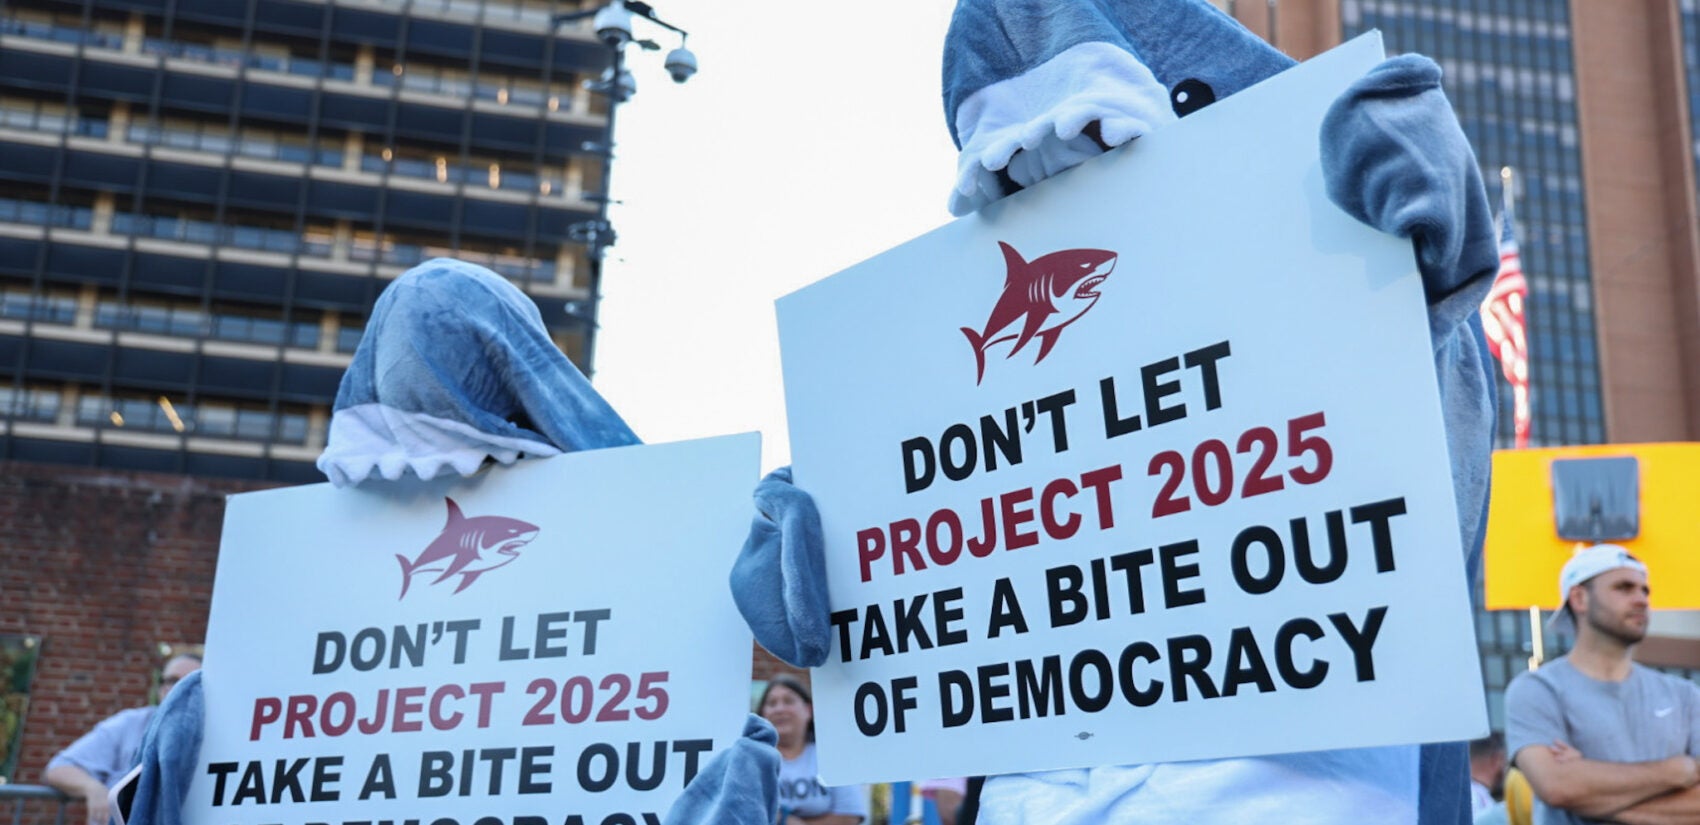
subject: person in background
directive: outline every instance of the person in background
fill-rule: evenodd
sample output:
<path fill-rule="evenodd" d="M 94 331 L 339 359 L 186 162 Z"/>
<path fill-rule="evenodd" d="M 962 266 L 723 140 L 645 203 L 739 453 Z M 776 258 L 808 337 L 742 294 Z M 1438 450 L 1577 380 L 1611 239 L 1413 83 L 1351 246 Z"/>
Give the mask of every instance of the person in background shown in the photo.
<path fill-rule="evenodd" d="M 924 780 L 916 784 L 922 796 L 933 801 L 940 825 L 957 825 L 958 813 L 966 795 L 968 779 L 963 777 Z"/>
<path fill-rule="evenodd" d="M 107 825 L 110 819 L 107 790 L 135 766 L 145 730 L 155 711 L 156 706 L 143 706 L 120 711 L 105 719 L 50 760 L 43 778 L 47 784 L 70 796 L 85 801 L 88 825 Z M 185 653 L 174 656 L 166 662 L 161 674 L 158 693 L 161 702 L 181 679 L 200 668 L 202 659 L 197 655 Z"/>
<path fill-rule="evenodd" d="M 1562 568 L 1558 586 L 1563 605 L 1551 621 L 1556 630 L 1575 632 L 1575 644 L 1570 653 L 1516 677 L 1506 691 L 1506 738 L 1513 762 L 1526 776 L 1535 793 L 1534 825 L 1570 825 L 1606 821 L 1630 825 L 1698 822 L 1700 811 L 1700 686 L 1634 663 L 1632 650 L 1646 635 L 1650 616 L 1648 568 L 1621 546 L 1601 543 L 1575 554 Z"/>
<path fill-rule="evenodd" d="M 1471 742 L 1469 747 L 1472 815 L 1477 816 L 1494 805 L 1503 781 L 1507 762 L 1503 737 L 1496 732 L 1486 737 Z"/>
<path fill-rule="evenodd" d="M 814 737 L 812 697 L 808 689 L 796 678 L 786 675 L 775 675 L 768 683 L 758 703 L 758 713 L 773 726 L 778 735 L 778 749 L 782 758 L 779 782 L 780 825 L 857 825 L 867 819 L 868 812 L 866 788 L 862 786 L 827 787 L 819 782 Z"/>

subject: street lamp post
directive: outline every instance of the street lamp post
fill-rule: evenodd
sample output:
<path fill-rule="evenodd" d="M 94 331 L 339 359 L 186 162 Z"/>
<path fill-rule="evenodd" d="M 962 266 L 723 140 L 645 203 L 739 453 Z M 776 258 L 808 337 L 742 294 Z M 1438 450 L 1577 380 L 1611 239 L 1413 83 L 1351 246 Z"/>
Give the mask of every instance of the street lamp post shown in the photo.
<path fill-rule="evenodd" d="M 608 4 L 595 9 L 557 15 L 552 18 L 552 29 L 566 23 L 592 18 L 597 37 L 610 49 L 610 66 L 600 79 L 587 84 L 587 88 L 607 98 L 606 116 L 601 143 L 582 146 L 602 156 L 603 161 L 598 191 L 589 197 L 598 205 L 595 219 L 574 224 L 568 228 L 568 239 L 585 244 L 589 261 L 588 300 L 578 309 L 569 313 L 585 324 L 583 360 L 586 375 L 592 374 L 598 322 L 601 278 L 607 247 L 615 243 L 616 235 L 607 216 L 611 202 L 611 172 L 614 154 L 616 113 L 619 105 L 636 93 L 635 81 L 625 66 L 625 46 L 634 43 L 644 50 L 659 50 L 660 46 L 652 40 L 634 38 L 632 24 L 636 16 L 680 35 L 680 45 L 666 55 L 663 66 L 675 82 L 683 83 L 697 72 L 697 58 L 685 45 L 689 32 L 660 19 L 649 4 L 638 0 L 612 0 Z"/>

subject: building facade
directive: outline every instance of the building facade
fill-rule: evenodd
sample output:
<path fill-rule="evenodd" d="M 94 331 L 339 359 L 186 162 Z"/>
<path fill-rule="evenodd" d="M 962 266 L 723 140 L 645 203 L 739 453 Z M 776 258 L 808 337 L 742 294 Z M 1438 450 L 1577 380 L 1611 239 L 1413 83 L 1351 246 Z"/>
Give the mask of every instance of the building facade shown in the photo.
<path fill-rule="evenodd" d="M 587 28 L 551 25 L 552 14 L 576 10 L 575 3 L 521 0 L 0 0 L 0 459 L 287 482 L 321 481 L 312 463 L 323 446 L 331 402 L 375 297 L 400 271 L 425 259 L 446 254 L 483 264 L 511 279 L 535 299 L 559 345 L 576 357 L 591 326 L 592 268 L 581 240 L 597 211 L 607 105 L 585 85 L 609 64 L 609 52 Z"/>
<path fill-rule="evenodd" d="M 1433 57 L 1444 70 L 1443 85 L 1475 150 L 1493 202 L 1498 203 L 1502 168 L 1512 167 L 1517 232 L 1530 291 L 1526 310 L 1534 446 L 1700 440 L 1700 218 L 1697 214 L 1696 168 L 1700 161 L 1696 101 L 1700 101 L 1700 3 L 1695 0 L 1629 0 L 1618 2 L 1527 0 L 1225 0 L 1220 5 L 1288 53 L 1302 59 L 1369 30 L 1380 30 L 1389 54 L 1417 52 Z M 1537 652 L 1560 653 L 1564 639 L 1538 636 L 1526 612 L 1477 610 L 1477 625 L 1491 717 L 1501 727 L 1503 689 Z M 1700 640 L 1690 639 L 1694 617 L 1677 615 L 1659 623 L 1636 654 L 1647 662 L 1692 673 L 1700 664 Z M 1498 446 L 1512 447 L 1510 393 L 1502 378 Z"/>

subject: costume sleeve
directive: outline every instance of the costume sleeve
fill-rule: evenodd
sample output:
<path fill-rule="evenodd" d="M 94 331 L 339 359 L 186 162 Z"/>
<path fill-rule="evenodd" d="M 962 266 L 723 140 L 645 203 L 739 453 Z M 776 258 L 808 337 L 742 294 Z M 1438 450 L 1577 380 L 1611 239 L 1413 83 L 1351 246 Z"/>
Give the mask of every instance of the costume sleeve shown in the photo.
<path fill-rule="evenodd" d="M 1477 161 L 1440 86 L 1441 70 L 1431 59 L 1418 55 L 1403 55 L 1385 61 L 1354 84 L 1329 109 L 1321 129 L 1323 170 L 1330 199 L 1353 217 L 1383 231 L 1413 240 L 1431 311 L 1431 327 L 1437 338 L 1475 316 L 1498 269 L 1497 240 Z"/>
<path fill-rule="evenodd" d="M 758 484 L 754 494 L 757 510 L 748 538 L 733 566 L 730 581 L 733 598 L 758 643 L 781 660 L 798 667 L 813 667 L 824 663 L 830 644 L 829 605 L 824 567 L 824 541 L 818 512 L 810 495 L 793 485 L 789 466 L 772 472 Z"/>
<path fill-rule="evenodd" d="M 64 764 L 80 768 L 102 784 L 108 786 L 134 766 L 127 763 L 127 751 L 134 747 L 137 731 L 145 722 L 134 717 L 138 710 L 122 711 L 103 720 L 92 729 L 53 757 L 48 764 L 48 770 Z M 127 746 L 126 739 L 133 743 Z"/>
<path fill-rule="evenodd" d="M 1355 218 L 1382 231 L 1411 239 L 1424 286 L 1460 525 L 1460 537 L 1471 582 L 1477 581 L 1487 512 L 1497 385 L 1494 366 L 1482 333 L 1479 310 L 1498 270 L 1497 238 L 1476 160 L 1440 87 L 1441 69 L 1429 58 L 1405 55 L 1385 61 L 1356 82 L 1331 105 L 1321 128 L 1321 158 L 1326 187 L 1331 200 Z"/>
<path fill-rule="evenodd" d="M 143 769 L 137 783 L 130 816 L 126 821 L 131 825 L 180 825 L 184 820 L 183 805 L 196 772 L 202 736 L 205 711 L 202 687 L 203 669 L 187 675 L 169 694 L 149 724 L 138 755 Z"/>
<path fill-rule="evenodd" d="M 1558 740 L 1568 741 L 1569 737 L 1561 705 L 1553 687 L 1533 673 L 1523 673 L 1514 679 L 1505 694 L 1506 729 L 1505 734 L 1507 753 L 1514 763 L 1519 751 L 1528 746 L 1546 746 Z"/>
<path fill-rule="evenodd" d="M 715 755 L 690 782 L 666 815 L 664 825 L 769 825 L 777 820 L 778 781 L 781 759 L 776 747 L 777 734 L 770 724 L 756 714 L 749 714 L 742 736 L 735 742 Z"/>

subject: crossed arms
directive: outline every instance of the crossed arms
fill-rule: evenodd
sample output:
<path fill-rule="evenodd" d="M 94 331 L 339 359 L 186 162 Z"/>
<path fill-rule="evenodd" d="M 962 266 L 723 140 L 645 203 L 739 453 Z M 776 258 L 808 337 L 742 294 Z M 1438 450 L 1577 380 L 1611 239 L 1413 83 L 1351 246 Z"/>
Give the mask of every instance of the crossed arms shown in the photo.
<path fill-rule="evenodd" d="M 1526 775 L 1535 794 L 1548 805 L 1591 818 L 1607 820 L 1625 825 L 1675 825 L 1700 824 L 1700 761 L 1684 754 L 1654 761 L 1625 763 L 1591 760 L 1562 741 L 1548 745 L 1526 745 L 1515 754 L 1514 763 Z"/>

